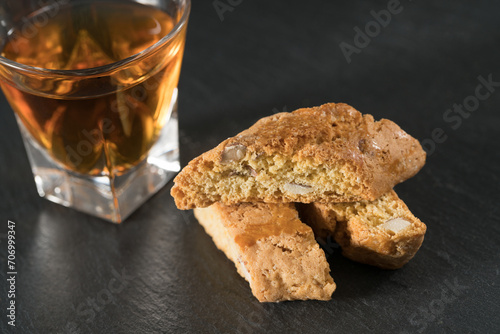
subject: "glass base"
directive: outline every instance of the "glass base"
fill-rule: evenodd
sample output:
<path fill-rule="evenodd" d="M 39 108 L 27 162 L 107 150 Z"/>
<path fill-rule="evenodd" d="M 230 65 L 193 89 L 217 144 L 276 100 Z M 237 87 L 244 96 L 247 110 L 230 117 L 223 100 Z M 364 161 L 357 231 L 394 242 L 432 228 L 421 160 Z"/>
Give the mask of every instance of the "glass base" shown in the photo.
<path fill-rule="evenodd" d="M 175 90 L 172 99 L 168 121 L 165 125 L 156 144 L 151 149 L 146 159 L 123 175 L 112 178 L 107 176 L 88 176 L 72 172 L 65 169 L 52 159 L 33 139 L 20 120 L 17 119 L 34 176 L 36 185 L 39 195 L 51 201 L 104 219 L 116 223 L 120 223 L 167 183 L 180 169 L 179 154 L 177 104 L 177 90 Z"/>

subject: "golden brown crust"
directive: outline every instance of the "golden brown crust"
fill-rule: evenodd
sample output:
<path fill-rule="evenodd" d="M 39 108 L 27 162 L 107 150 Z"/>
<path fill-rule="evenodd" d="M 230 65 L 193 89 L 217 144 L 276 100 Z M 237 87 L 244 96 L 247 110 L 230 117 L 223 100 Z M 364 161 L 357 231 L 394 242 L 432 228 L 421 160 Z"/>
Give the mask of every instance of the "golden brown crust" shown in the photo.
<path fill-rule="evenodd" d="M 262 201 L 271 203 L 284 202 L 340 202 L 376 199 L 397 184 L 415 175 L 425 163 L 425 153 L 417 140 L 407 134 L 394 123 L 384 119 L 375 123 L 371 115 L 363 115 L 349 105 L 329 103 L 318 107 L 297 110 L 291 113 L 281 113 L 261 119 L 251 127 L 191 161 L 175 179 L 175 184 L 171 192 L 180 210 L 208 206 L 218 201 L 228 204 Z M 298 190 L 293 188 L 295 184 L 305 187 Z M 289 191 L 291 183 L 293 191 Z"/>
<path fill-rule="evenodd" d="M 422 244 L 426 230 L 426 225 L 413 215 L 402 200 L 392 190 L 380 198 L 372 202 L 363 201 L 354 203 L 338 203 L 322 204 L 318 203 L 310 204 L 299 207 L 304 222 L 309 223 L 315 232 L 316 236 L 324 238 L 330 234 L 334 235 L 335 241 L 341 246 L 343 255 L 355 261 L 372 265 L 387 269 L 396 269 L 401 267 L 413 257 Z"/>
<path fill-rule="evenodd" d="M 218 248 L 224 252 L 228 258 L 234 262 L 240 275 L 249 282 L 254 295 L 260 302 L 274 302 L 286 300 L 303 300 L 308 299 L 329 300 L 335 288 L 335 284 L 329 273 L 329 267 L 324 254 L 315 241 L 311 228 L 301 222 L 292 204 L 283 204 L 249 203 L 227 206 L 217 203 L 207 208 L 198 208 L 194 210 L 195 216 L 206 231 L 213 239 Z"/>

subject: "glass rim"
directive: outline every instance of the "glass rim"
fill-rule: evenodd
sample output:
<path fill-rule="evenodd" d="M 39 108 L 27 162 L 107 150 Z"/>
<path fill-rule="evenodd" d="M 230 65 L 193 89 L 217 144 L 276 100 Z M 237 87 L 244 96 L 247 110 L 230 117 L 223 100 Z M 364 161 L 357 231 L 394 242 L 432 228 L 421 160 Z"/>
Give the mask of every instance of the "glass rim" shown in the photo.
<path fill-rule="evenodd" d="M 48 69 L 26 65 L 4 57 L 0 55 L 0 63 L 16 70 L 33 74 L 39 74 L 52 75 L 66 77 L 84 77 L 98 75 L 114 70 L 142 58 L 148 55 L 174 38 L 187 23 L 191 8 L 191 0 L 179 0 L 185 3 L 185 7 L 181 17 L 171 31 L 170 31 L 157 42 L 145 49 L 131 56 L 109 64 L 91 68 L 76 70 L 58 70 Z"/>

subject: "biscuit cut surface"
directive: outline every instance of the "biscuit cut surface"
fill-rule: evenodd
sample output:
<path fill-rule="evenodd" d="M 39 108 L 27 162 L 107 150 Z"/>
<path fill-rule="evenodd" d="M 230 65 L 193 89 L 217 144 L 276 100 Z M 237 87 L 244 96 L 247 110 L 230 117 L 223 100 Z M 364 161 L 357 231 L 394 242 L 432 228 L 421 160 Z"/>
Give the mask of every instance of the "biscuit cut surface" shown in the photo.
<path fill-rule="evenodd" d="M 315 241 L 312 229 L 300 221 L 297 212 L 292 204 L 245 203 L 229 206 L 217 203 L 207 208 L 198 208 L 194 210 L 195 216 L 211 237 L 218 248 L 223 251 L 230 260 L 234 262 L 239 274 L 249 282 L 253 294 L 260 302 L 276 302 L 288 300 L 304 300 L 308 299 L 329 300 L 336 286 L 329 273 L 330 269 L 323 252 Z"/>
<path fill-rule="evenodd" d="M 425 163 L 425 153 L 418 141 L 403 131 L 393 122 L 385 119 L 375 122 L 371 115 L 364 115 L 348 105 L 330 103 L 319 107 L 300 109 L 290 113 L 281 113 L 263 118 L 251 127 L 236 136 L 226 140 L 213 149 L 192 160 L 177 176 L 171 192 L 179 209 L 189 209 L 197 207 L 206 207 L 216 202 L 221 202 L 227 205 L 243 202 L 265 202 L 269 203 L 292 202 L 310 203 L 315 202 L 347 202 L 363 200 L 374 200 L 390 190 L 395 185 L 415 175 Z"/>
<path fill-rule="evenodd" d="M 355 261 L 388 269 L 396 269 L 401 267 L 413 257 L 422 244 L 426 230 L 426 225 L 413 215 L 403 201 L 392 190 L 375 201 L 363 201 L 351 203 L 332 203 L 326 204 L 316 203 L 299 206 L 302 219 L 312 227 L 317 237 L 325 238 L 332 233 L 336 242 L 341 246 L 343 255 Z"/>

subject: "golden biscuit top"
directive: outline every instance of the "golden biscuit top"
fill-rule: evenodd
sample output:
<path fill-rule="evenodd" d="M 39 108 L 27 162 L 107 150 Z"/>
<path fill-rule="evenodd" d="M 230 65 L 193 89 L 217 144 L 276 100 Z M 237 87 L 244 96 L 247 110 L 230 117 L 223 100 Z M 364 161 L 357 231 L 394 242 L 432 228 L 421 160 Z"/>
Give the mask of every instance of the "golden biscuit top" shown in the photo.
<path fill-rule="evenodd" d="M 349 105 L 342 103 L 328 103 L 318 107 L 298 109 L 290 113 L 280 113 L 260 119 L 254 125 L 235 136 L 224 141 L 213 150 L 207 152 L 198 158 L 207 161 L 224 163 L 227 159 L 237 160 L 250 154 L 254 159 L 263 154 L 270 156 L 278 154 L 289 156 L 295 161 L 311 157 L 315 163 L 329 165 L 338 160 L 348 160 L 354 162 L 362 170 L 365 164 L 371 168 L 381 167 L 381 172 L 391 174 L 404 174 L 405 179 L 414 175 L 421 169 L 425 162 L 425 153 L 417 140 L 406 133 L 395 122 L 385 119 L 375 122 L 372 116 L 368 114 L 364 115 Z M 389 164 L 379 163 L 387 160 Z"/>
<path fill-rule="evenodd" d="M 220 145 L 221 149 L 218 153 L 222 159 L 223 148 L 238 145 L 251 152 L 262 152 L 268 155 L 280 154 L 294 156 L 298 159 L 313 157 L 317 163 L 328 163 L 334 158 L 342 158 L 358 160 L 363 160 L 367 156 L 380 155 L 390 153 L 395 138 L 398 145 L 404 144 L 404 152 L 411 155 L 417 153 L 420 158 L 424 158 L 425 154 L 417 140 L 408 135 L 397 125 L 391 121 L 385 119 L 375 122 L 372 116 L 368 114 L 364 115 L 349 105 L 342 103 L 329 103 L 318 107 L 299 109 L 290 113 L 281 113 L 260 119 L 253 126 L 234 137 L 227 140 Z"/>

